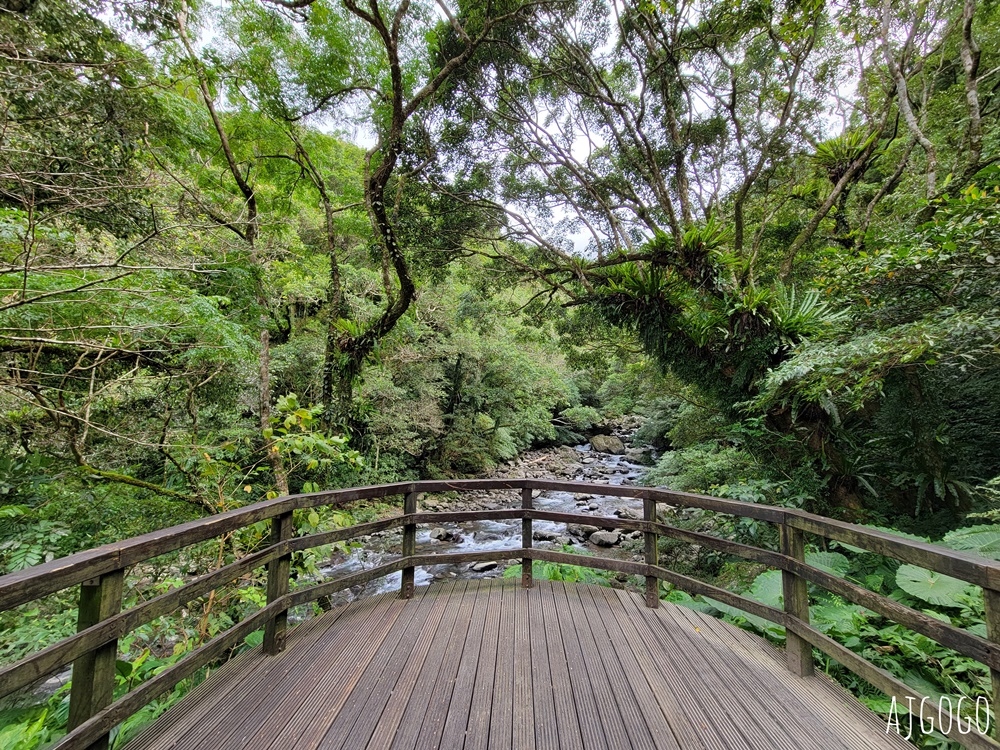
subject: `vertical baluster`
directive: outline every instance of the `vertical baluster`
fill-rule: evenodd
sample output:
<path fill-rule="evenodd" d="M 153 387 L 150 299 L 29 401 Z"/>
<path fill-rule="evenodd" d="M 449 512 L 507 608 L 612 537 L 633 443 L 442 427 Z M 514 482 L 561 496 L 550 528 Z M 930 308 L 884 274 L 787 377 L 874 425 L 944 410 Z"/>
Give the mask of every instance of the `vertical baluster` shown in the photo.
<path fill-rule="evenodd" d="M 647 565 L 654 566 L 658 565 L 658 551 L 657 547 L 658 535 L 655 531 L 649 530 L 643 532 L 645 552 L 645 561 Z M 659 608 L 659 578 L 648 574 L 645 578 L 645 603 L 648 608 Z M 643 499 L 643 519 L 647 522 L 654 522 L 656 518 L 656 501 L 649 499 Z"/>
<path fill-rule="evenodd" d="M 289 589 L 291 554 L 289 553 L 271 561 L 268 565 L 266 600 L 268 605 L 286 595 Z M 284 650 L 287 627 L 287 609 L 282 609 L 265 623 L 263 649 L 266 654 L 274 655 Z M 293 532 L 293 517 L 291 511 L 272 518 L 269 542 L 271 546 L 291 539 Z"/>
<path fill-rule="evenodd" d="M 114 695 L 118 641 L 116 639 L 79 657 L 73 662 L 70 704 L 68 722 L 69 729 L 76 728 L 112 702 Z M 78 632 L 97 624 L 121 611 L 123 591 L 124 570 L 116 570 L 81 584 L 78 615 Z M 109 742 L 108 735 L 104 735 L 89 746 L 88 750 L 106 750 Z"/>
<path fill-rule="evenodd" d="M 401 552 L 404 558 L 412 557 L 415 553 L 416 523 L 407 523 L 403 528 L 402 548 Z M 409 599 L 413 597 L 415 572 L 414 567 L 408 566 L 403 568 L 401 581 L 400 598 Z M 417 501 L 418 493 L 411 492 L 406 494 L 404 501 L 404 515 L 411 515 L 417 513 Z"/>
<path fill-rule="evenodd" d="M 529 552 L 521 559 L 522 568 L 522 587 L 530 589 L 533 585 L 533 561 Z M 533 543 L 533 531 L 531 518 L 526 517 L 522 519 L 522 547 L 526 550 L 530 550 Z M 521 490 L 522 509 L 526 511 L 533 508 L 532 488 L 526 487 Z"/>
<path fill-rule="evenodd" d="M 994 644 L 1000 644 L 1000 591 L 983 588 L 984 597 L 987 633 L 988 639 Z M 1000 671 L 991 669 L 992 693 L 991 707 L 993 712 L 993 734 L 996 739 L 1000 741 Z"/>
<path fill-rule="evenodd" d="M 787 570 L 782 570 L 782 585 L 785 613 L 808 623 L 810 619 L 807 581 Z M 809 676 L 813 671 L 812 645 L 786 629 L 786 659 L 789 670 L 799 676 Z M 782 554 L 789 556 L 800 562 L 805 562 L 805 548 L 803 532 L 782 523 L 779 527 L 781 550 Z"/>

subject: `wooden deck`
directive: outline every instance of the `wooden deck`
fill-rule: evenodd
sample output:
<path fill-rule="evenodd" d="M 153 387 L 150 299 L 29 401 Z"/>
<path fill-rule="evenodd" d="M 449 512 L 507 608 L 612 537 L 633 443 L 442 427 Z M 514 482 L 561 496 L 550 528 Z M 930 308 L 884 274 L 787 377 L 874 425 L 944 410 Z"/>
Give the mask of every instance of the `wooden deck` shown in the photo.
<path fill-rule="evenodd" d="M 596 586 L 540 581 L 527 591 L 510 581 L 472 580 L 419 589 L 410 601 L 389 594 L 358 601 L 301 624 L 290 633 L 286 652 L 270 658 L 256 649 L 224 666 L 127 746 L 127 750 L 192 750 L 346 748 L 637 748 L 807 750 L 908 748 L 913 746 L 886 732 L 884 723 L 824 676 L 799 679 L 786 669 L 783 654 L 752 634 L 674 604 L 648 610 L 636 594 Z"/>

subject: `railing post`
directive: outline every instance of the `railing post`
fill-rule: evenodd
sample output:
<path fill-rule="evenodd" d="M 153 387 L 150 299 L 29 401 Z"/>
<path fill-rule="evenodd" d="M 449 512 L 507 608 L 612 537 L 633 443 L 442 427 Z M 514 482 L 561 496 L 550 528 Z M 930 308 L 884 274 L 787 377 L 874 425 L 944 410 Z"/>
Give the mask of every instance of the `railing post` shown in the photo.
<path fill-rule="evenodd" d="M 416 524 L 410 523 L 403 526 L 402 555 L 405 558 L 415 555 Z M 400 598 L 409 599 L 413 598 L 415 571 L 413 566 L 406 566 L 402 571 Z M 417 501 L 418 493 L 410 492 L 405 495 L 403 511 L 405 515 L 415 514 L 417 510 Z"/>
<path fill-rule="evenodd" d="M 647 565 L 654 566 L 658 565 L 658 551 L 657 547 L 658 535 L 655 531 L 649 530 L 643 532 L 645 552 L 645 561 Z M 659 608 L 659 578 L 647 574 L 645 578 L 645 603 L 648 608 Z M 656 522 L 656 501 L 644 497 L 643 502 L 643 519 L 647 522 Z"/>
<path fill-rule="evenodd" d="M 289 586 L 291 553 L 279 557 L 268 564 L 266 599 L 268 605 L 288 594 Z M 287 627 L 287 609 L 283 609 L 266 621 L 263 644 L 263 649 L 266 654 L 275 655 L 284 650 Z M 291 511 L 275 517 L 271 521 L 270 545 L 274 545 L 291 539 L 293 531 L 293 516 Z"/>
<path fill-rule="evenodd" d="M 784 604 L 784 611 L 789 615 L 808 623 L 810 619 L 807 581 L 789 570 L 782 570 L 782 584 Z M 786 659 L 789 670 L 800 677 L 812 675 L 813 668 L 812 645 L 786 628 Z M 791 557 L 800 562 L 805 562 L 805 551 L 804 536 L 802 531 L 783 523 L 779 525 L 781 552 L 785 555 Z"/>
<path fill-rule="evenodd" d="M 983 588 L 987 637 L 992 644 L 1000 644 L 1000 592 L 987 588 Z M 994 737 L 1000 741 L 1000 672 L 991 668 L 992 694 L 993 730 Z"/>
<path fill-rule="evenodd" d="M 522 588 L 530 588 L 533 586 L 533 560 L 529 553 L 521 559 L 522 571 Z M 533 542 L 533 536 L 532 519 L 528 517 L 522 518 L 522 547 L 527 550 L 531 549 Z M 526 487 L 521 490 L 522 510 L 531 510 L 533 507 L 532 488 Z"/>
<path fill-rule="evenodd" d="M 116 678 L 116 666 L 118 643 L 116 639 L 77 658 L 73 663 L 68 728 L 72 730 L 86 721 L 113 701 Z M 78 614 L 78 632 L 90 627 L 120 612 L 122 606 L 124 570 L 116 570 L 81 584 Z M 89 746 L 89 750 L 106 750 L 109 742 L 109 735 L 104 735 Z"/>

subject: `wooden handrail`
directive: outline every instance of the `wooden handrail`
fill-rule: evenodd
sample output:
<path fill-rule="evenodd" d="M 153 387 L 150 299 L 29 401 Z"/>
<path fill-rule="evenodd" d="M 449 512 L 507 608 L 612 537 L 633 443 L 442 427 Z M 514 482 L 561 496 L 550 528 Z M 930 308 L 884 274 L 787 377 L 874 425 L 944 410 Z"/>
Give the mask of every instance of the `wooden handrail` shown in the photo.
<path fill-rule="evenodd" d="M 986 665 L 992 673 L 995 699 L 1000 700 L 1000 565 L 995 561 L 804 512 L 659 489 L 531 479 L 495 480 L 491 479 L 408 482 L 297 495 L 267 501 L 76 554 L 0 578 L 0 612 L 82 583 L 80 632 L 0 670 L 1 698 L 72 662 L 76 687 L 71 700 L 71 730 L 55 747 L 101 749 L 114 726 L 260 628 L 265 629 L 265 652 L 276 653 L 283 648 L 287 609 L 403 570 L 402 597 L 412 596 L 413 570 L 418 566 L 519 559 L 523 565 L 522 585 L 532 586 L 531 561 L 537 560 L 625 573 L 645 577 L 647 605 L 658 606 L 658 581 L 666 581 L 694 595 L 704 595 L 786 628 L 789 669 L 803 676 L 812 670 L 812 648 L 819 649 L 884 692 L 901 700 L 924 697 L 811 626 L 806 585 L 811 582 Z M 268 571 L 267 606 L 197 649 L 117 701 L 110 702 L 118 640 L 127 633 L 265 565 Z M 834 540 L 959 578 L 985 589 L 988 638 L 981 638 L 808 564 L 803 554 L 805 533 Z M 270 545 L 239 560 L 125 611 L 119 612 L 121 577 L 130 566 L 262 521 L 271 521 Z M 660 566 L 655 555 L 659 536 L 701 545 L 782 570 L 785 607 L 779 610 Z M 291 553 L 399 527 L 404 529 L 402 556 L 377 567 L 292 591 L 288 589 Z M 532 522 L 539 520 L 639 531 L 644 537 L 644 563 L 577 555 L 532 547 Z M 414 542 L 417 525 L 481 520 L 522 520 L 520 548 L 462 553 L 416 554 Z M 656 520 L 656 505 L 695 507 L 776 524 L 782 541 L 781 551 L 769 550 L 671 526 Z M 346 528 L 293 537 L 293 511 L 403 496 L 403 515 Z M 534 509 L 533 490 L 606 495 L 643 500 L 642 521 Z M 472 490 L 520 490 L 520 507 L 479 511 L 417 512 L 417 493 Z M 970 748 L 1000 748 L 1000 743 L 976 734 L 960 735 L 957 729 L 947 735 Z"/>

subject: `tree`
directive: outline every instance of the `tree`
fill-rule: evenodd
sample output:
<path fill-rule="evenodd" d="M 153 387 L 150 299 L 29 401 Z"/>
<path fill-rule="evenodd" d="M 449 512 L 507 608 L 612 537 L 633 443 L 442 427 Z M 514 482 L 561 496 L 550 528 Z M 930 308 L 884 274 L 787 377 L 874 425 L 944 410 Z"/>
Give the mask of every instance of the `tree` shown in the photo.
<path fill-rule="evenodd" d="M 2 64 L 5 77 L 0 135 L 0 285 L 0 352 L 3 358 L 0 398 L 23 452 L 54 451 L 67 455 L 89 475 L 136 486 L 210 508 L 197 487 L 171 487 L 163 482 L 97 466 L 103 458 L 100 446 L 109 440 L 156 452 L 172 460 L 167 435 L 178 394 L 191 409 L 195 393 L 233 363 L 245 342 L 211 298 L 209 278 L 220 272 L 214 256 L 184 246 L 181 227 L 156 205 L 155 182 L 142 156 L 144 138 L 170 127 L 169 119 L 144 84 L 151 70 L 148 61 L 99 18 L 100 7 L 70 2 L 32 4 L 0 17 Z M 163 411 L 140 424 L 127 424 L 114 412 L 125 391 L 153 393 Z M 134 15 L 128 20 L 134 29 L 152 22 L 149 16 Z"/>
<path fill-rule="evenodd" d="M 434 243 L 415 239 L 416 230 L 445 229 L 444 250 L 455 253 L 475 220 L 444 218 L 464 209 L 429 189 L 427 177 L 436 171 L 436 146 L 428 118 L 431 103 L 448 80 L 500 37 L 530 27 L 536 3 L 493 5 L 487 10 L 439 7 L 447 20 L 436 19 L 431 8 L 404 1 L 393 7 L 375 2 L 360 4 L 347 0 L 341 5 L 305 0 L 275 0 L 270 8 L 252 4 L 234 4 L 233 28 L 241 43 L 232 61 L 239 98 L 266 113 L 284 128 L 289 143 L 280 156 L 293 162 L 312 186 L 322 206 L 330 273 L 327 301 L 327 339 L 322 392 L 325 424 L 351 427 L 351 405 L 364 364 L 411 306 L 417 291 L 413 267 L 416 248 Z M 303 130 L 303 123 L 328 118 L 345 123 L 344 111 L 372 127 L 375 142 L 365 155 L 362 198 L 339 204 L 330 188 L 330 175 Z M 383 293 L 378 313 L 360 316 L 349 308 L 341 271 L 342 257 L 352 238 L 346 237 L 338 215 L 352 211 L 358 202 L 364 207 L 383 268 Z M 428 54 L 424 39 L 436 39 L 436 47 Z"/>
<path fill-rule="evenodd" d="M 992 159 L 983 149 L 982 34 L 975 4 L 921 6 L 912 18 L 885 5 L 881 29 L 866 20 L 872 9 L 860 4 L 833 12 L 821 4 L 713 6 L 590 3 L 568 23 L 552 17 L 513 52 L 466 69 L 441 104 L 453 172 L 487 174 L 474 199 L 507 214 L 504 235 L 521 251 L 488 252 L 555 289 L 567 305 L 594 304 L 616 323 L 637 331 L 649 353 L 688 381 L 709 392 L 735 420 L 763 409 L 767 427 L 778 435 L 796 435 L 831 481 L 830 495 L 855 506 L 861 491 L 851 437 L 845 435 L 829 393 L 801 392 L 792 400 L 757 399 L 770 371 L 795 372 L 823 342 L 851 340 L 851 332 L 836 325 L 845 318 L 823 267 L 864 257 L 868 243 L 879 243 L 885 220 L 899 223 L 899 200 L 910 200 L 920 221 L 975 178 Z M 933 140 L 947 137 L 933 109 L 951 100 L 957 87 L 966 114 L 947 147 Z M 917 173 L 924 179 L 922 195 L 914 202 L 909 186 Z M 953 169 L 945 190 L 936 176 L 946 159 Z M 832 133 L 829 118 L 840 114 L 845 125 Z M 923 99 L 913 102 L 913 82 L 921 84 Z"/>

